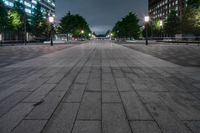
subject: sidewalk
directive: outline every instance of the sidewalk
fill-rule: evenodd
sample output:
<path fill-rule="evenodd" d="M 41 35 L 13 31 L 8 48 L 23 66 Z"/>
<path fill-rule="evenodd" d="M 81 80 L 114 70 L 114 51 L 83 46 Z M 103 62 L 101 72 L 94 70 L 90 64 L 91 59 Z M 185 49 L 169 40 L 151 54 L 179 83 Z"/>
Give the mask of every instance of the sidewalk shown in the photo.
<path fill-rule="evenodd" d="M 104 41 L 92 41 L 86 44 L 79 45 L 56 52 L 14 64 L 0 69 L 0 133 L 8 133 L 12 132 L 17 133 L 118 133 L 198 133 L 200 130 L 200 69 L 192 67 L 183 67 L 137 51 L 112 43 Z"/>

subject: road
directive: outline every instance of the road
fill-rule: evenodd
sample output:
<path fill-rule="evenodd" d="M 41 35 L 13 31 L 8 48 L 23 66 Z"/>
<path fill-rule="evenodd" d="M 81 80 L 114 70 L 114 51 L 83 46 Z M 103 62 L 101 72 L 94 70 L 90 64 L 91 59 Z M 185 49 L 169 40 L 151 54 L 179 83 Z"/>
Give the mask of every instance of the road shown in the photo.
<path fill-rule="evenodd" d="M 38 57 L 13 64 L 0 69 L 0 133 L 8 133 L 12 132 L 17 133 L 109 133 L 198 133 L 200 130 L 200 69 L 196 67 L 184 66 L 178 65 L 147 54 L 142 53 L 132 49 L 106 41 L 91 41 L 91 42 L 55 52 Z"/>

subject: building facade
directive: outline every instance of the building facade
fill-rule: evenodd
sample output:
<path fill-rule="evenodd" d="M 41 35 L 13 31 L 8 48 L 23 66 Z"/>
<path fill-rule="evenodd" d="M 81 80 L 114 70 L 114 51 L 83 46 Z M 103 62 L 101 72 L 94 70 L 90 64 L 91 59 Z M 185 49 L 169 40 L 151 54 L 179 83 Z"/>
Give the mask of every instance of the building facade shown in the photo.
<path fill-rule="evenodd" d="M 172 10 L 176 11 L 177 16 L 178 16 L 182 17 L 186 6 L 187 0 L 149 0 L 149 15 L 151 18 L 152 19 L 159 19 L 163 20 L 166 19 L 169 14 Z"/>
<path fill-rule="evenodd" d="M 25 11 L 28 16 L 31 16 L 33 14 L 33 10 L 35 7 L 35 6 L 37 3 L 38 1 L 41 5 L 42 9 L 41 9 L 43 14 L 46 15 L 48 14 L 55 15 L 55 0 L 3 0 L 5 5 L 9 8 L 12 8 L 14 6 L 14 2 L 17 1 L 18 1 L 24 5 L 25 7 Z"/>

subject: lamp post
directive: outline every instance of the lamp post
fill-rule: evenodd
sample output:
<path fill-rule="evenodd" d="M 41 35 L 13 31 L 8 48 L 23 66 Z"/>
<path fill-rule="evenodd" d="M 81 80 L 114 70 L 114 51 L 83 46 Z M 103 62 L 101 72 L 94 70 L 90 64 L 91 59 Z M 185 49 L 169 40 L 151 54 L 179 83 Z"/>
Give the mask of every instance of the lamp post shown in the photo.
<path fill-rule="evenodd" d="M 24 45 L 27 45 L 27 22 L 26 18 L 27 20 L 25 9 L 24 7 L 24 19 L 23 17 L 24 21 Z"/>
<path fill-rule="evenodd" d="M 81 37 L 82 39 L 80 40 L 83 40 L 83 34 L 86 32 L 83 30 L 81 30 Z"/>
<path fill-rule="evenodd" d="M 146 45 L 148 45 L 148 31 L 147 27 L 148 29 L 148 24 L 150 20 L 150 17 L 149 16 L 145 16 L 144 20 L 145 22 L 145 28 L 146 34 L 145 38 L 146 42 Z"/>
<path fill-rule="evenodd" d="M 52 47 L 53 45 L 53 29 L 54 17 L 53 16 L 49 16 L 49 21 L 51 25 L 50 34 L 50 41 Z"/>
<path fill-rule="evenodd" d="M 163 20 L 160 20 L 160 24 L 159 22 L 160 28 L 160 36 L 162 39 L 162 32 L 163 24 Z"/>

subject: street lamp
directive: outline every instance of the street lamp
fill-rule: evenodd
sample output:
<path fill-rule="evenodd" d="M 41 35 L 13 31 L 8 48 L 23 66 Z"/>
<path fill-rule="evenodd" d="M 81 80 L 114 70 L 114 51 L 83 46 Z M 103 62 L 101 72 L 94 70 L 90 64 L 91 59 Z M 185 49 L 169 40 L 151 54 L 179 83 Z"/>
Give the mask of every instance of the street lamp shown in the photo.
<path fill-rule="evenodd" d="M 148 45 L 148 29 L 147 29 L 149 21 L 150 21 L 150 17 L 149 16 L 145 16 L 144 21 L 145 21 L 145 25 L 146 37 L 145 35 L 146 41 L 146 45 Z"/>
<path fill-rule="evenodd" d="M 160 35 L 162 39 L 162 32 L 163 24 L 163 20 L 160 20 L 160 24 L 159 22 L 160 28 Z"/>
<path fill-rule="evenodd" d="M 51 25 L 50 34 L 50 38 L 51 46 L 53 46 L 53 29 L 54 17 L 53 16 L 49 16 L 49 22 Z"/>
<path fill-rule="evenodd" d="M 81 30 L 81 39 L 82 41 L 84 36 L 82 35 L 86 32 L 83 30 Z"/>

